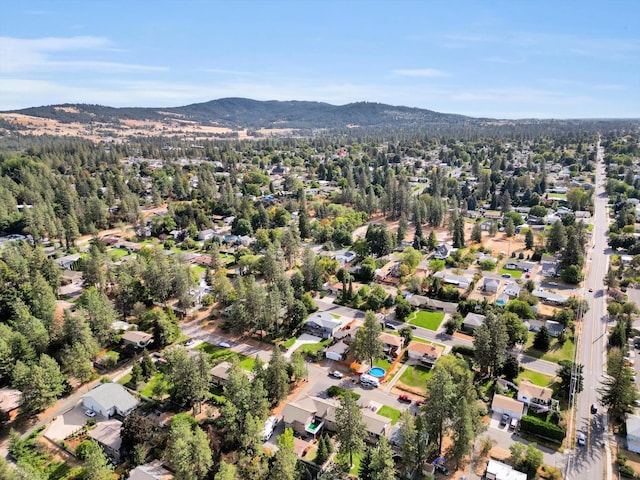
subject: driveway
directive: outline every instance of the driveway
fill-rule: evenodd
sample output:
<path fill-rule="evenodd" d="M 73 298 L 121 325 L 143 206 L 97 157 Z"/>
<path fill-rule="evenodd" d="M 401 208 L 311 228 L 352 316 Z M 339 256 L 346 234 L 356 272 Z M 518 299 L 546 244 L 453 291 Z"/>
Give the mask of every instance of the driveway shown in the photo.
<path fill-rule="evenodd" d="M 284 355 L 286 358 L 290 358 L 293 353 L 301 346 L 307 344 L 314 344 L 319 343 L 323 340 L 319 337 L 308 334 L 303 334 L 297 338 L 293 344 L 287 351 Z"/>
<path fill-rule="evenodd" d="M 84 426 L 89 418 L 83 414 L 87 409 L 79 402 L 75 407 L 62 414 L 57 416 L 49 425 L 44 434 L 48 438 L 55 442 L 63 440 Z M 105 420 L 101 415 L 97 414 L 95 418 L 97 422 Z"/>

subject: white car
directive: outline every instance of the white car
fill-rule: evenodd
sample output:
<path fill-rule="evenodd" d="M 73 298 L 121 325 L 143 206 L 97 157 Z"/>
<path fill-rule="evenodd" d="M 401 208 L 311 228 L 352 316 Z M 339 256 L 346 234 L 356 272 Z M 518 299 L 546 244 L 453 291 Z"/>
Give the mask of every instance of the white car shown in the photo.
<path fill-rule="evenodd" d="M 189 339 L 185 344 L 186 347 L 193 347 L 191 346 L 195 345 L 196 341 L 195 339 Z"/>
<path fill-rule="evenodd" d="M 338 379 L 342 379 L 344 376 L 340 371 L 334 370 L 336 371 L 332 371 L 328 374 L 331 376 Z"/>
<path fill-rule="evenodd" d="M 221 347 L 226 348 L 231 348 L 231 347 L 230 343 L 224 341 L 217 344 Z"/>
<path fill-rule="evenodd" d="M 580 432 L 578 435 L 577 441 L 578 445 L 582 446 L 586 445 L 586 437 L 584 433 Z"/>
<path fill-rule="evenodd" d="M 96 416 L 96 412 L 90 409 L 89 409 L 84 412 L 85 416 L 92 418 Z"/>

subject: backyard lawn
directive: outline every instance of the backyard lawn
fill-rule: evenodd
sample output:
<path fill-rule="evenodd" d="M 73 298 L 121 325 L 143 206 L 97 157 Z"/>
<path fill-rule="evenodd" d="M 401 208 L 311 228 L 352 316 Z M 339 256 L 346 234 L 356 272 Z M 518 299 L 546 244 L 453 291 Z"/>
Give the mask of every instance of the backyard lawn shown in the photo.
<path fill-rule="evenodd" d="M 511 275 L 511 278 L 521 278 L 523 274 L 523 272 L 519 270 L 516 270 L 506 269 L 502 266 L 499 271 L 500 274 L 507 274 Z"/>
<path fill-rule="evenodd" d="M 407 318 L 406 322 L 410 324 L 434 331 L 438 329 L 441 323 L 444 318 L 444 313 L 438 312 L 432 312 L 423 310 L 419 310 L 414 312 Z"/>
<path fill-rule="evenodd" d="M 255 362 L 255 358 L 233 352 L 232 350 L 214 345 L 207 342 L 203 342 L 195 347 L 195 349 L 200 350 L 209 355 L 211 361 L 215 364 L 217 364 L 223 361 L 230 361 L 234 358 L 238 359 L 241 368 L 248 371 L 252 371 Z"/>
<path fill-rule="evenodd" d="M 191 268 L 199 275 L 204 275 L 206 271 L 206 267 L 205 267 L 201 265 L 196 265 Z"/>
<path fill-rule="evenodd" d="M 164 384 L 165 389 L 164 387 L 165 393 L 168 389 L 168 385 L 165 378 L 163 372 L 158 372 L 152 376 L 148 383 L 144 387 L 140 392 L 140 394 L 148 398 L 153 398 L 153 392 L 154 386 L 158 383 Z"/>
<path fill-rule="evenodd" d="M 399 379 L 400 382 L 409 387 L 415 388 L 424 393 L 426 393 L 426 383 L 432 374 L 432 370 L 422 366 L 417 365 L 415 366 L 408 366 Z"/>
<path fill-rule="evenodd" d="M 549 350 L 546 352 L 542 352 L 533 348 L 533 343 L 536 333 L 530 332 L 526 346 L 525 353 L 527 355 L 556 363 L 561 360 L 573 360 L 575 349 L 573 336 L 569 336 L 563 346 L 558 343 L 557 339 L 553 338 Z"/>
<path fill-rule="evenodd" d="M 291 337 L 291 338 L 280 344 L 281 348 L 288 349 L 295 343 L 296 339 L 296 337 Z"/>
<path fill-rule="evenodd" d="M 382 358 L 374 360 L 374 366 L 382 368 L 386 371 L 390 371 L 389 370 L 391 366 L 391 362 L 387 359 L 385 358 Z"/>
<path fill-rule="evenodd" d="M 523 380 L 526 379 L 530 381 L 537 386 L 546 387 L 550 386 L 554 381 L 555 377 L 530 370 L 524 369 L 517 378 L 516 383 L 518 383 Z"/>
<path fill-rule="evenodd" d="M 120 261 L 120 259 L 124 256 L 128 255 L 129 253 L 127 250 L 118 248 L 114 248 L 114 249 L 109 250 L 108 254 L 111 259 L 115 262 Z"/>
<path fill-rule="evenodd" d="M 401 415 L 401 411 L 392 407 L 386 406 L 388 405 L 384 405 L 376 412 L 380 415 L 391 419 L 392 425 L 395 425 L 399 419 Z"/>
<path fill-rule="evenodd" d="M 301 345 L 296 351 L 305 354 L 311 354 L 311 355 L 315 354 L 323 348 L 331 343 L 331 339 L 327 339 L 320 341 L 322 342 Z"/>

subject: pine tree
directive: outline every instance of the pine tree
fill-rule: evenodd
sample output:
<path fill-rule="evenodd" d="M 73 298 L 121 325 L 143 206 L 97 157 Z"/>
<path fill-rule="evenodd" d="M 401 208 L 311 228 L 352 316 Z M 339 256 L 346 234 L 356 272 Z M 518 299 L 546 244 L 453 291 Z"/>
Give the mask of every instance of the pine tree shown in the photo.
<path fill-rule="evenodd" d="M 526 249 L 530 250 L 533 249 L 534 245 L 534 238 L 532 230 L 530 228 L 526 230 L 525 239 L 525 245 Z"/>
<path fill-rule="evenodd" d="M 479 223 L 476 223 L 473 228 L 471 234 L 471 241 L 478 243 L 482 243 L 482 229 Z"/>
<path fill-rule="evenodd" d="M 465 243 L 464 234 L 464 220 L 461 216 L 457 216 L 454 222 L 453 239 L 453 248 L 460 248 L 464 247 Z"/>
<path fill-rule="evenodd" d="M 366 447 L 364 455 L 361 459 L 358 474 L 358 478 L 361 480 L 374 480 L 374 474 L 375 474 L 373 462 L 374 458 L 373 451 L 373 447 L 369 446 Z"/>

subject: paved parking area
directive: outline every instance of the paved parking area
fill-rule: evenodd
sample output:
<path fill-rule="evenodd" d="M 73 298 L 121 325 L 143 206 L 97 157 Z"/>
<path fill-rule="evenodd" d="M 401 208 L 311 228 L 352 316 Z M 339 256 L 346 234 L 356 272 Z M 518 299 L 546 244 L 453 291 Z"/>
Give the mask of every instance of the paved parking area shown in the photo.
<path fill-rule="evenodd" d="M 45 431 L 44 435 L 48 438 L 54 441 L 64 440 L 64 439 L 81 428 L 86 424 L 88 417 L 84 415 L 86 408 L 79 402 L 75 407 L 61 415 L 51 422 Z M 95 419 L 98 422 L 105 420 L 101 415 L 96 415 Z"/>

